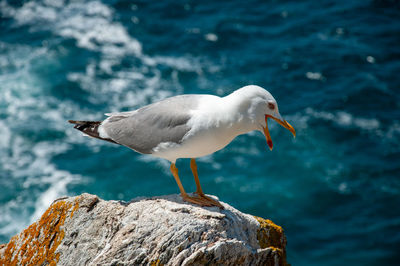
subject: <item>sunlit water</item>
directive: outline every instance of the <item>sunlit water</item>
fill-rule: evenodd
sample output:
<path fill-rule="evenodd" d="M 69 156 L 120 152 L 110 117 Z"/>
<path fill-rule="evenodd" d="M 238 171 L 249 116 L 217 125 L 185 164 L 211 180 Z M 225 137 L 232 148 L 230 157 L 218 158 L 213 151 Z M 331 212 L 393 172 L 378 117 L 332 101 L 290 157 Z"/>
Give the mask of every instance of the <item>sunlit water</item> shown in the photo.
<path fill-rule="evenodd" d="M 396 265 L 400 259 L 400 107 L 400 10 L 395 1 L 305 1 L 294 2 L 234 1 L 227 3 L 185 1 L 26 1 L 18 3 L 1 0 L 0 7 L 0 242 L 4 242 L 39 217 L 54 199 L 63 195 L 73 196 L 85 192 L 96 194 L 105 199 L 129 200 L 135 197 L 178 193 L 178 188 L 169 172 L 168 162 L 136 153 L 126 148 L 84 137 L 65 122 L 69 119 L 99 120 L 104 118 L 103 113 L 130 110 L 169 96 L 185 93 L 209 93 L 223 96 L 244 85 L 257 84 L 269 89 L 278 101 L 281 113 L 297 130 L 297 138 L 293 139 L 288 131 L 271 122 L 270 129 L 275 149 L 270 153 L 262 134 L 255 132 L 236 138 L 227 148 L 197 161 L 203 189 L 244 212 L 271 219 L 284 227 L 288 241 L 288 261 L 294 265 Z M 184 185 L 189 191 L 195 188 L 187 160 L 179 160 L 178 164 Z"/>

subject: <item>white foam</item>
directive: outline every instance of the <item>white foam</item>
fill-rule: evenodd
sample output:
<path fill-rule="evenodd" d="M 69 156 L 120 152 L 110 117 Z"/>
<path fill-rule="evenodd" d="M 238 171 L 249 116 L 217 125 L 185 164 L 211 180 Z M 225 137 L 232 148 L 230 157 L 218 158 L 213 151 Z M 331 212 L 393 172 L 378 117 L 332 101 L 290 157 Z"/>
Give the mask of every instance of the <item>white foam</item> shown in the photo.
<path fill-rule="evenodd" d="M 213 154 L 210 155 L 204 156 L 196 159 L 196 161 L 204 163 L 206 163 L 208 167 L 211 166 L 213 170 L 218 170 L 222 169 L 222 164 L 214 160 L 214 158 Z"/>
<path fill-rule="evenodd" d="M 10 130 L 5 123 L 1 119 L 0 121 L 0 149 L 6 149 L 8 146 L 10 142 L 11 138 L 11 132 Z"/>
<path fill-rule="evenodd" d="M 49 175 L 48 177 L 42 179 L 41 182 L 46 182 L 49 186 L 47 190 L 41 193 L 39 198 L 36 200 L 34 213 L 31 216 L 30 221 L 31 223 L 38 219 L 55 199 L 68 194 L 67 191 L 67 185 L 68 185 L 74 182 L 78 182 L 82 177 L 79 175 L 73 175 L 67 171 L 59 170 L 54 165 L 47 163 L 45 168 Z"/>
<path fill-rule="evenodd" d="M 342 182 L 341 184 L 340 182 L 338 189 L 341 193 L 345 193 L 348 192 L 348 186 L 346 182 Z"/>
<path fill-rule="evenodd" d="M 374 64 L 376 60 L 375 59 L 375 58 L 371 56 L 367 56 L 366 58 L 367 62 L 372 63 L 370 64 Z"/>
<path fill-rule="evenodd" d="M 216 34 L 212 33 L 207 33 L 209 34 L 205 34 L 204 37 L 207 41 L 214 42 L 218 41 L 218 36 Z"/>
<path fill-rule="evenodd" d="M 74 2 L 66 4 L 62 1 L 48 1 L 52 3 L 26 2 L 21 8 L 13 8 L 5 2 L 1 3 L 1 11 L 4 16 L 13 17 L 16 22 L 16 26 L 27 25 L 31 26 L 31 30 L 36 31 L 47 29 L 53 31 L 54 34 L 67 38 L 72 38 L 77 40 L 78 46 L 91 50 L 100 51 L 111 54 L 120 53 L 126 53 L 141 54 L 141 44 L 135 39 L 130 36 L 122 25 L 112 21 L 113 17 L 113 10 L 106 5 L 98 1 L 88 1 Z"/>
<path fill-rule="evenodd" d="M 138 159 L 138 160 L 143 162 L 150 163 L 154 164 L 161 168 L 165 174 L 169 174 L 170 170 L 170 162 L 167 161 L 167 160 L 156 157 L 146 155 L 142 155 L 136 158 Z"/>
<path fill-rule="evenodd" d="M 76 182 L 81 182 L 82 177 L 78 175 L 73 175 L 67 171 L 58 169 L 51 161 L 53 157 L 66 151 L 68 147 L 66 143 L 43 142 L 36 143 L 33 146 L 20 136 L 14 136 L 11 140 L 11 155 L 1 152 L 0 162 L 4 170 L 12 174 L 13 183 L 18 184 L 22 184 L 23 190 L 18 192 L 18 196 L 14 199 L 1 205 L 0 206 L 0 215 L 1 234 L 11 235 L 16 233 L 40 217 L 43 213 L 56 198 L 67 194 L 67 185 Z M 45 191 L 41 190 L 46 187 Z M 33 208 L 33 213 L 30 212 Z"/>
<path fill-rule="evenodd" d="M 45 0 L 43 1 L 45 5 L 55 7 L 62 8 L 65 3 L 65 1 L 63 0 Z"/>
<path fill-rule="evenodd" d="M 121 56 L 127 54 L 141 54 L 142 46 L 136 39 L 131 38 L 121 24 L 110 22 L 109 19 L 101 17 L 90 17 L 79 14 L 64 21 L 57 26 L 58 34 L 66 38 L 73 38 L 77 40 L 78 46 L 89 50 L 100 51 L 106 54 L 116 56 Z"/>
<path fill-rule="evenodd" d="M 378 130 L 380 127 L 380 123 L 377 119 L 373 118 L 366 118 L 356 117 L 351 114 L 347 112 L 341 111 L 330 113 L 332 112 L 320 111 L 316 111 L 311 108 L 306 108 L 305 113 L 309 116 L 315 118 L 334 122 L 335 123 L 340 126 L 347 127 L 353 126 L 367 131 Z"/>
<path fill-rule="evenodd" d="M 4 3 L 3 13 L 14 18 L 18 25 L 29 25 L 31 31 L 50 30 L 55 35 L 75 39 L 78 47 L 100 53 L 100 60 L 89 62 L 85 73 L 77 72 L 68 74 L 68 79 L 79 83 L 82 88 L 94 94 L 88 98 L 95 105 L 106 101 L 120 109 L 126 107 L 138 106 L 148 103 L 149 95 L 152 100 L 156 100 L 170 96 L 173 91 L 168 87 L 176 89 L 178 93 L 184 90 L 179 83 L 179 76 L 177 71 L 195 72 L 199 75 L 199 87 L 210 86 L 203 77 L 204 65 L 209 72 L 216 72 L 220 69 L 207 62 L 201 62 L 196 58 L 159 56 L 151 57 L 143 54 L 140 42 L 131 37 L 123 25 L 115 20 L 113 9 L 100 1 L 80 1 L 68 2 L 58 1 L 53 4 L 30 1 L 26 3 L 20 8 L 14 8 Z M 136 57 L 142 65 L 117 71 L 112 70 L 114 66 L 120 66 L 121 61 L 128 56 Z M 174 69 L 171 75 L 172 82 L 165 80 L 158 69 L 159 65 L 164 65 Z M 97 77 L 105 72 L 111 76 L 110 80 L 102 80 Z M 137 88 L 139 83 L 142 92 L 132 92 L 127 88 Z M 115 93 L 110 99 L 110 92 Z M 211 34 L 211 40 L 216 38 Z M 121 97 L 123 93 L 127 94 Z"/>
<path fill-rule="evenodd" d="M 0 205 L 0 234 L 10 236 L 16 233 L 38 217 L 50 204 L 56 198 L 66 194 L 68 184 L 75 182 L 82 182 L 83 176 L 73 175 L 67 171 L 58 168 L 51 160 L 56 156 L 66 152 L 69 148 L 68 142 L 73 142 L 69 134 L 59 142 L 53 141 L 49 142 L 32 139 L 31 132 L 39 132 L 44 127 L 48 130 L 54 130 L 58 132 L 64 132 L 68 113 L 81 111 L 79 107 L 68 101 L 61 101 L 51 96 L 43 93 L 43 89 L 46 89 L 46 85 L 31 69 L 37 60 L 51 60 L 54 55 L 45 48 L 33 48 L 22 45 L 16 45 L 2 44 L 2 49 L 9 52 L 0 54 L 0 62 L 7 62 L 6 68 L 14 69 L 10 72 L 4 71 L 0 73 L 0 82 L 2 86 L 0 95 L 1 111 L 5 118 L 0 121 L 0 164 L 3 189 L 16 192 L 13 199 Z"/>
<path fill-rule="evenodd" d="M 29 24 L 33 22 L 52 22 L 56 20 L 57 18 L 57 13 L 54 7 L 39 5 L 33 1 L 32 2 L 28 2 L 24 4 L 21 8 L 14 10 L 15 11 L 14 16 L 14 18 L 19 26 Z"/>
<path fill-rule="evenodd" d="M 307 72 L 306 75 L 307 78 L 311 80 L 319 80 L 324 81 L 325 79 L 325 78 L 321 73 L 317 72 Z"/>
<path fill-rule="evenodd" d="M 178 70 L 182 71 L 193 72 L 197 72 L 201 71 L 201 66 L 198 60 L 193 59 L 195 58 L 181 57 L 176 57 L 158 56 L 150 57 L 146 56 L 144 57 L 143 58 L 144 62 L 150 66 L 163 65 L 165 65 Z"/>
<path fill-rule="evenodd" d="M 399 122 L 396 122 L 390 126 L 388 130 L 386 136 L 388 137 L 386 138 L 392 139 L 396 137 L 394 136 L 400 136 L 400 126 Z"/>

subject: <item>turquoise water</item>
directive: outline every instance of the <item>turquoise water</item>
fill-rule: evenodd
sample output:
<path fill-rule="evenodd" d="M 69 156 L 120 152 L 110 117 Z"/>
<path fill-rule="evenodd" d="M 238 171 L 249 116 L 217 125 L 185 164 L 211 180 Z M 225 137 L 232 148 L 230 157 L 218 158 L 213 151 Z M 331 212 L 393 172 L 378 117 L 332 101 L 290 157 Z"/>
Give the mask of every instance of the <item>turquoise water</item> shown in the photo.
<path fill-rule="evenodd" d="M 136 153 L 126 148 L 84 137 L 67 123 L 68 119 L 102 120 L 106 112 L 127 111 L 170 96 L 186 93 L 205 93 L 225 95 L 244 85 L 256 84 L 267 88 L 277 99 L 281 113 L 297 130 L 297 138 L 275 123 L 271 123 L 270 130 L 275 150 L 269 151 L 263 136 L 258 131 L 238 137 L 227 148 L 197 161 L 203 189 L 244 212 L 271 219 L 284 227 L 288 242 L 288 261 L 293 265 L 397 265 L 400 258 L 400 107 L 400 8 L 396 1 L 232 1 L 228 3 L 185 1 L 2 1 L 0 6 L 0 242 L 7 242 L 10 237 L 39 217 L 54 199 L 63 195 L 73 196 L 85 192 L 96 194 L 105 199 L 129 200 L 138 196 L 151 196 L 178 193 L 178 188 L 169 171 L 169 162 Z M 183 183 L 188 191 L 195 189 L 187 159 L 177 162 Z"/>

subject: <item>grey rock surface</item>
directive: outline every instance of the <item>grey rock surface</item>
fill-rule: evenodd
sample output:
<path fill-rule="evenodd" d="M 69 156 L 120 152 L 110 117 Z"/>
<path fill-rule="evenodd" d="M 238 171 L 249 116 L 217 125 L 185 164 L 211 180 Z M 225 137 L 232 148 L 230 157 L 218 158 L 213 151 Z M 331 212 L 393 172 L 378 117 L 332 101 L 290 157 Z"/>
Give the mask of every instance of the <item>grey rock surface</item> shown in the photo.
<path fill-rule="evenodd" d="M 38 221 L 11 239 L 9 243 L 0 246 L 0 265 L 24 264 L 77 265 L 224 265 L 286 265 L 285 252 L 286 239 L 281 228 L 270 221 L 242 213 L 229 205 L 221 202 L 226 209 L 221 210 L 216 207 L 202 207 L 183 202 L 179 195 L 172 195 L 147 198 L 138 198 L 128 202 L 100 200 L 96 195 L 83 194 L 79 196 L 59 199 L 54 202 Z"/>

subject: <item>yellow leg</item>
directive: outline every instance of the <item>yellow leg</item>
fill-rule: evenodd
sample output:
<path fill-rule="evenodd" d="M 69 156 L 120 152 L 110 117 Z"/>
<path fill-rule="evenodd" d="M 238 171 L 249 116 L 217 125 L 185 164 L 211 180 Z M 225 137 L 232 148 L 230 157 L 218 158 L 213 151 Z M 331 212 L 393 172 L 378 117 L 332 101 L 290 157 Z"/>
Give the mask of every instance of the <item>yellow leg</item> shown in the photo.
<path fill-rule="evenodd" d="M 192 158 L 190 164 L 191 168 L 195 181 L 197 189 L 196 190 L 196 195 L 197 193 L 202 201 L 202 202 L 206 202 L 212 205 L 212 206 L 216 206 L 222 209 L 224 208 L 219 202 L 205 195 L 203 191 L 202 190 L 199 179 L 197 170 L 197 166 L 194 158 Z"/>
<path fill-rule="evenodd" d="M 190 164 L 191 169 L 194 177 L 197 189 L 196 188 L 196 193 L 201 196 L 204 195 L 204 194 L 202 190 L 198 176 L 197 167 L 196 163 L 194 158 L 192 158 Z"/>
<path fill-rule="evenodd" d="M 170 170 L 173 175 L 180 190 L 182 197 L 186 195 L 187 195 L 187 194 L 184 189 L 179 177 L 178 172 L 178 170 L 175 164 L 173 162 L 170 167 Z"/>
<path fill-rule="evenodd" d="M 200 198 L 194 197 L 189 196 L 185 191 L 181 182 L 178 174 L 178 170 L 175 164 L 173 163 L 172 162 L 170 169 L 170 170 L 174 177 L 177 183 L 180 190 L 181 194 L 183 200 L 189 202 L 202 206 L 213 206 L 211 203 L 205 202 Z"/>
<path fill-rule="evenodd" d="M 197 168 L 194 159 L 192 159 L 191 167 L 194 175 L 195 175 L 195 179 L 197 187 L 197 194 L 201 197 L 192 197 L 188 195 L 185 191 L 181 182 L 178 174 L 178 170 L 175 164 L 171 163 L 170 170 L 174 177 L 177 183 L 180 190 L 181 194 L 183 200 L 189 202 L 202 206 L 209 206 L 207 207 L 215 206 L 220 208 L 223 209 L 223 206 L 218 202 L 208 197 L 202 192 L 199 180 L 198 181 Z"/>

